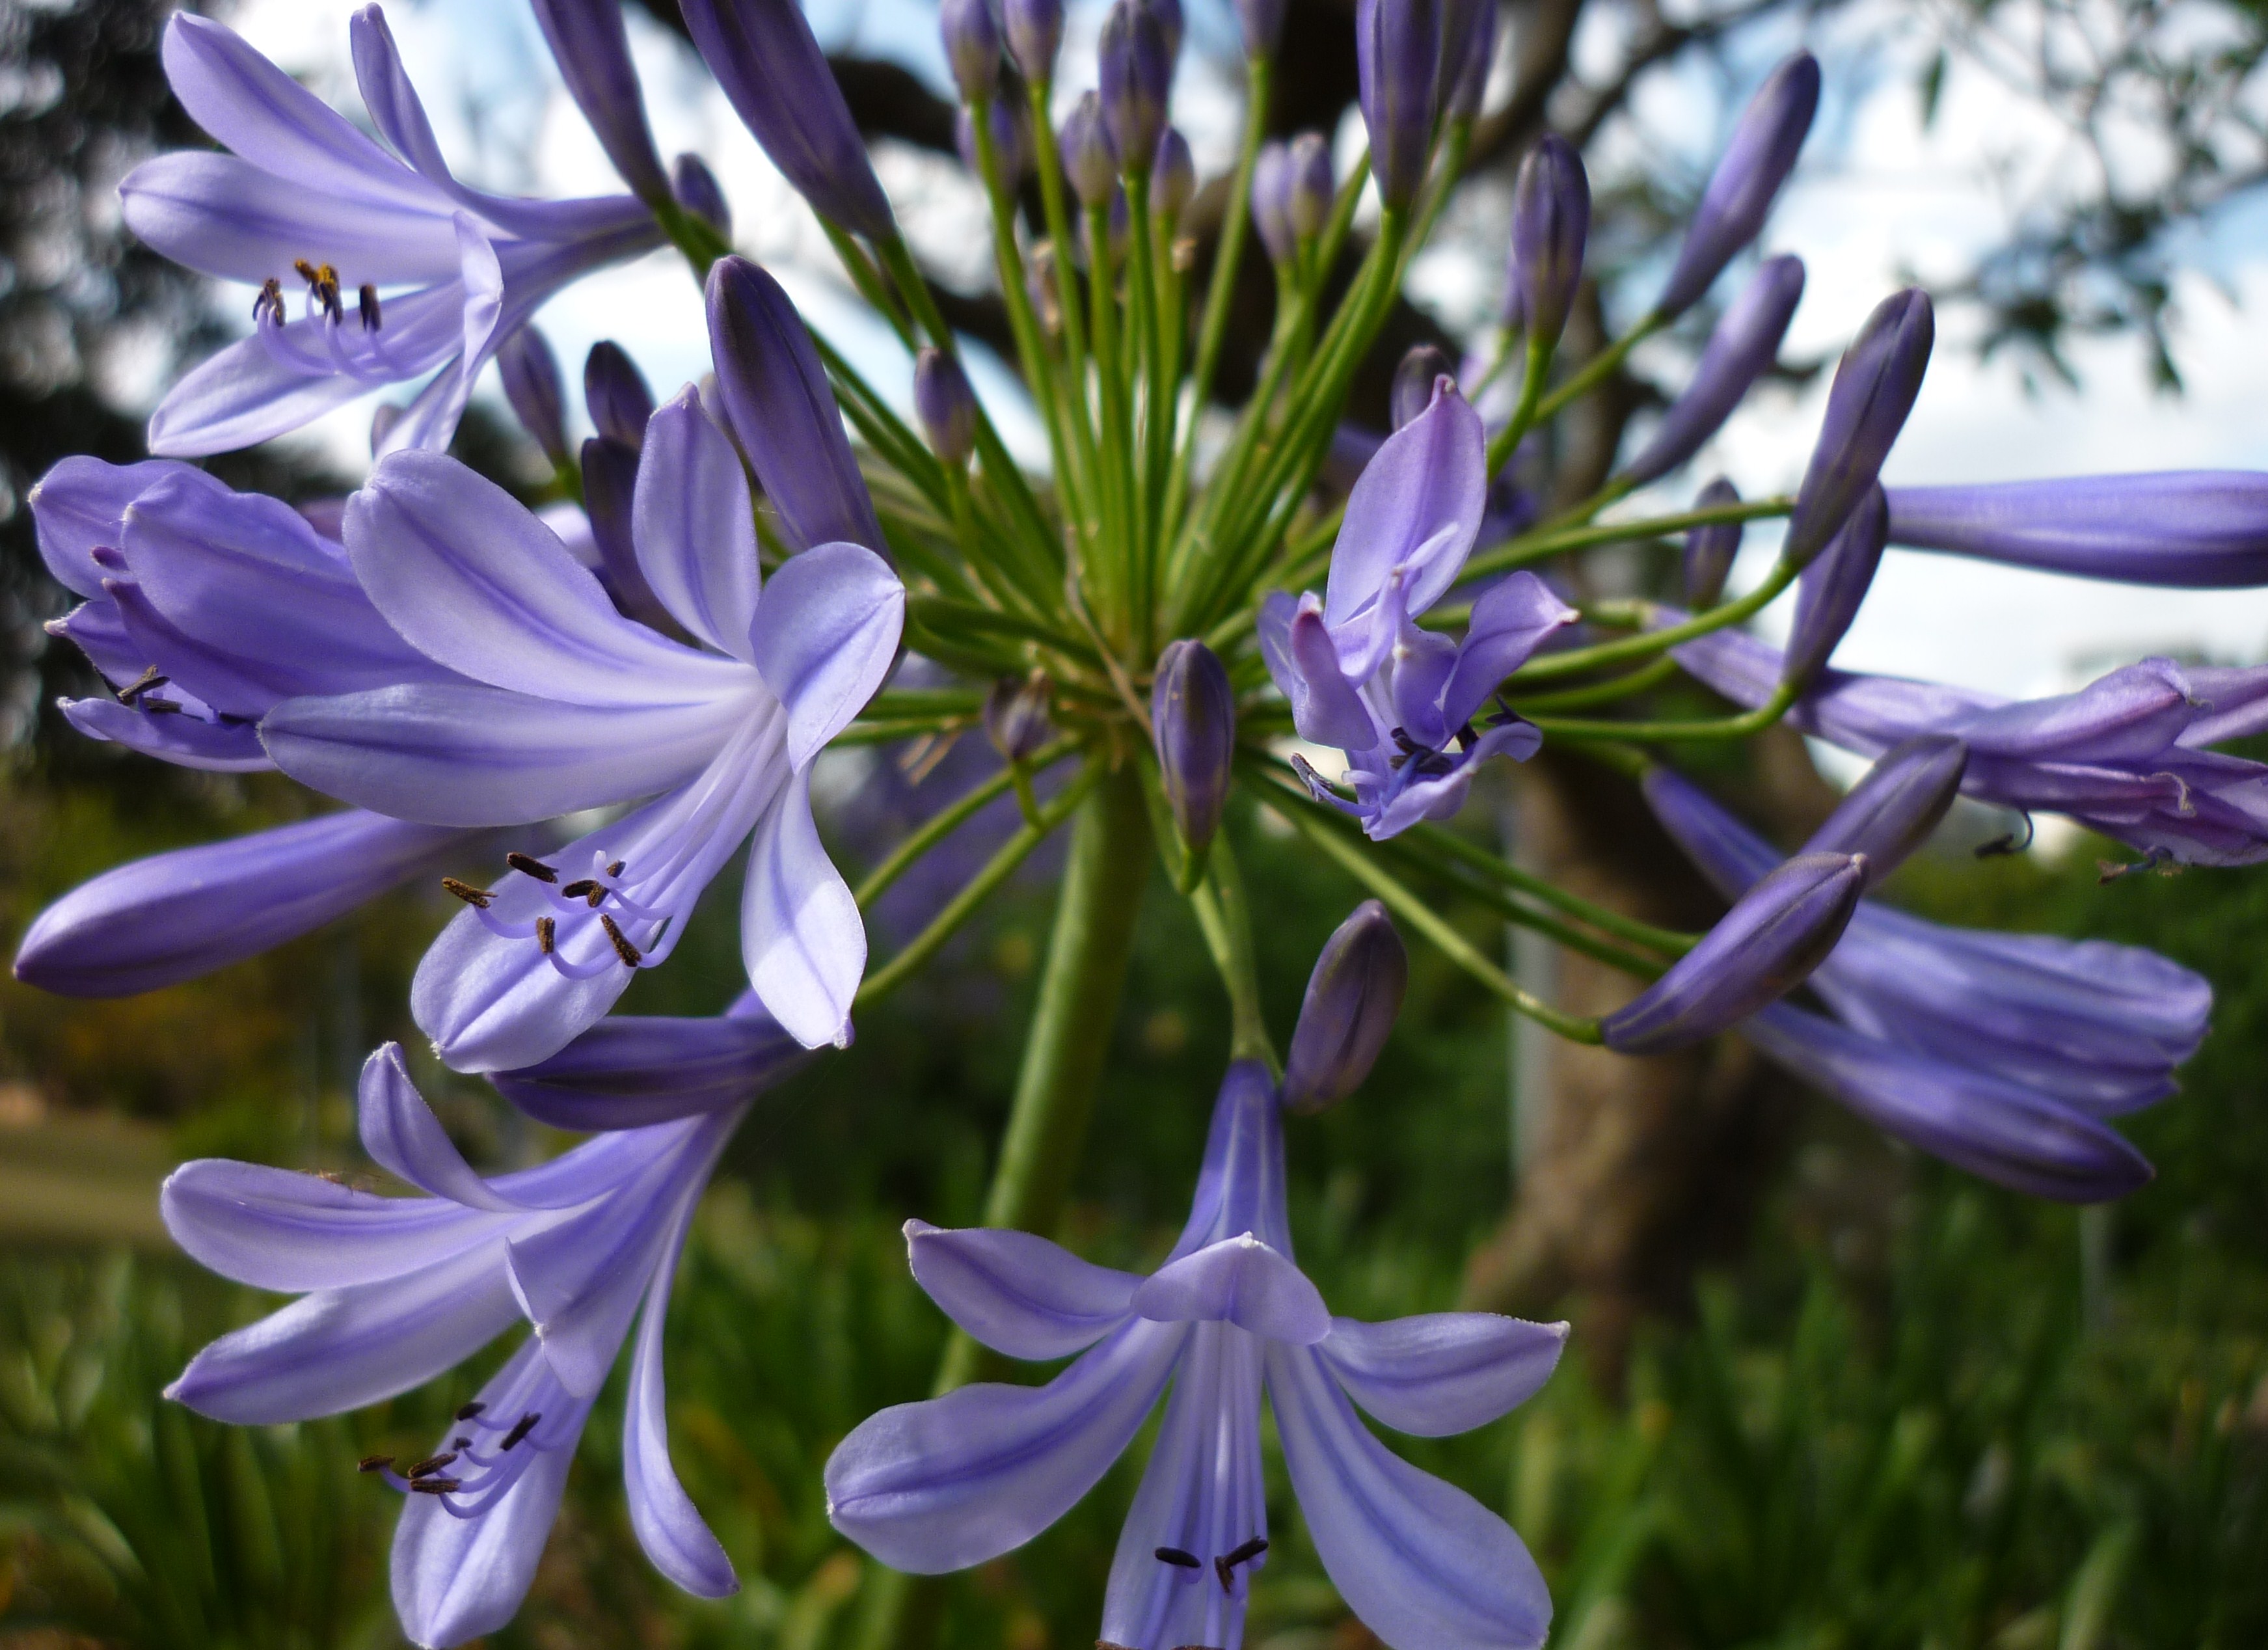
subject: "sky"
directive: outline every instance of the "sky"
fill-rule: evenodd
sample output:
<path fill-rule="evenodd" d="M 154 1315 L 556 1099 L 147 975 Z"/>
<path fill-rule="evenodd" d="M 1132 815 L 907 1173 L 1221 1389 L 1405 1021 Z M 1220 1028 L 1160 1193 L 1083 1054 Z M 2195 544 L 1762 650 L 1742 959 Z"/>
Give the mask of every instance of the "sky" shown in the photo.
<path fill-rule="evenodd" d="M 1822 58 L 1829 86 L 1811 147 L 1758 247 L 1806 260 L 1808 287 L 1784 351 L 1790 360 L 1830 357 L 1877 302 L 1910 279 L 1948 281 L 2005 232 L 2012 210 L 2067 182 L 2076 158 L 2053 121 L 1984 70 L 1956 66 L 1926 129 L 1913 81 L 1922 47 L 1904 0 L 1867 0 L 1803 38 Z M 2029 384 L 2014 357 L 1979 362 L 1963 317 L 1948 312 L 1920 398 L 1883 475 L 1893 485 L 2164 468 L 2267 468 L 2268 210 L 2235 211 L 2190 239 L 2176 288 L 2175 352 L 2187 387 L 2178 397 L 2152 388 L 2142 348 L 2132 340 L 2080 341 L 2069 351 L 2082 388 Z M 2016 697 L 2066 689 L 2113 665 L 2161 651 L 2201 651 L 2233 663 L 2268 657 L 2268 592 L 2146 592 L 1893 549 L 1835 663 L 1854 668 L 1935 678 Z M 396 0 L 387 14 L 460 173 L 492 188 L 547 195 L 596 194 L 617 188 L 595 141 L 559 85 L 523 0 Z M 850 297 L 815 224 L 679 42 L 632 10 L 633 46 L 663 155 L 696 149 L 717 172 L 733 208 L 738 247 L 771 267 L 816 328 L 851 355 L 887 394 L 906 394 L 910 365 L 887 331 Z M 539 319 L 569 372 L 600 336 L 623 343 L 664 396 L 707 366 L 699 294 L 675 253 L 588 278 L 552 302 Z M 1751 494 L 1791 489 L 1801 472 L 1827 393 L 1824 372 L 1803 393 L 1760 392 L 1687 470 L 1624 509 L 1675 508 L 1719 472 Z M 1728 116 L 1723 81 L 1700 66 L 1657 78 L 1594 149 L 1599 170 L 1707 165 Z M 917 247 L 974 282 L 989 274 L 976 189 L 951 162 L 901 150 L 881 154 L 877 166 Z M 229 19 L 259 47 L 342 109 L 361 118 L 346 53 L 349 0 L 241 0 Z M 1235 125 L 1233 24 L 1221 0 L 1189 0 L 1191 52 L 1177 85 L 1175 111 L 1205 174 L 1227 168 Z M 1502 204 L 1484 198 L 1461 213 L 1454 244 L 1415 271 L 1411 291 L 1454 328 L 1484 323 L 1501 287 Z M 945 72 L 928 0 L 811 0 L 822 44 L 894 58 L 943 87 Z M 1037 462 L 1045 448 L 997 363 L 978 381 L 1019 455 Z M 366 463 L 369 405 L 336 413 L 306 436 L 342 467 Z M 1090 85 L 1099 4 L 1073 6 L 1061 96 Z M 1732 72 L 1752 80 L 1799 40 L 1795 27 L 1750 41 Z M 1610 60 L 1609 11 L 1575 49 L 1579 70 Z M 1777 534 L 1756 529 L 1734 585 L 1763 577 Z M 1351 129 L 1336 135 L 1344 166 L 1361 142 Z"/>

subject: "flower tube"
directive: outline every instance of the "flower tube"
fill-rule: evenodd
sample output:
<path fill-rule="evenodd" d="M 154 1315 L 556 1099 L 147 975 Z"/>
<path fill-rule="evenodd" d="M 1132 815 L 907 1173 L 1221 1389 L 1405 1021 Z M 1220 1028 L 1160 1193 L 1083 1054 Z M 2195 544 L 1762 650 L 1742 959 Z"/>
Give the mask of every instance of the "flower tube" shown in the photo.
<path fill-rule="evenodd" d="M 1889 490 L 1889 540 L 1896 544 L 2091 578 L 2165 587 L 2249 588 L 2268 585 L 2268 475 L 2248 471 L 2189 471 Z"/>
<path fill-rule="evenodd" d="M 1656 310 L 1664 318 L 1675 318 L 1700 299 L 1728 262 L 1757 235 L 1798 156 L 1816 111 L 1821 86 L 1820 67 L 1809 53 L 1799 51 L 1776 68 L 1752 98 L 1702 195 Z"/>

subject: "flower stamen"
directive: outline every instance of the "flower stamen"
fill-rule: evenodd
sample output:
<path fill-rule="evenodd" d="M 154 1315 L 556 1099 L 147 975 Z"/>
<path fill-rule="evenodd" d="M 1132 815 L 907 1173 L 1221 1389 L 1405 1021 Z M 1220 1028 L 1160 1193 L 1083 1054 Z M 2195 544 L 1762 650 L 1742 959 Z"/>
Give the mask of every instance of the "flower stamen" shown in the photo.
<path fill-rule="evenodd" d="M 1177 1567 L 1195 1570 L 1203 1568 L 1202 1560 L 1185 1550 L 1168 1546 L 1161 1546 L 1154 1549 L 1153 1557 L 1158 1560 Z"/>
<path fill-rule="evenodd" d="M 515 851 L 507 853 L 505 858 L 508 867 L 547 884 L 556 884 L 558 880 L 558 873 L 556 869 L 531 855 Z"/>
<path fill-rule="evenodd" d="M 494 891 L 479 888 L 453 877 L 443 877 L 440 884 L 446 891 L 456 898 L 480 910 L 488 910 L 496 897 Z M 469 1418 L 461 1415 L 458 1418 Z"/>

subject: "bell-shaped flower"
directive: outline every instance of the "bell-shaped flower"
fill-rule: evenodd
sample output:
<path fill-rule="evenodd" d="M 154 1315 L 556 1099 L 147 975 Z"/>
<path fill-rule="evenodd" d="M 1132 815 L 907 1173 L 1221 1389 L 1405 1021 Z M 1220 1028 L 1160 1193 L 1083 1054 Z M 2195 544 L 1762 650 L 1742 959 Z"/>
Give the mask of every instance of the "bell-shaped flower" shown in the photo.
<path fill-rule="evenodd" d="M 1496 754 L 1525 760 L 1541 743 L 1535 726 L 1503 710 L 1474 725 L 1505 677 L 1576 615 L 1531 573 L 1513 573 L 1476 598 L 1462 643 L 1413 622 L 1454 584 L 1477 538 L 1487 496 L 1485 440 L 1479 417 L 1447 377 L 1437 381 L 1427 409 L 1389 436 L 1351 490 L 1323 596 L 1271 593 L 1260 609 L 1259 637 L 1269 670 L 1291 703 L 1300 737 L 1345 752 L 1354 798 L 1350 803 L 1308 772 L 1315 794 L 1361 820 L 1369 836 L 1383 840 L 1423 820 L 1446 818 L 1462 806 L 1475 762 Z"/>
<path fill-rule="evenodd" d="M 674 1268 L 702 1190 L 750 1098 L 784 1069 L 754 1070 L 724 1102 L 599 1136 L 541 1166 L 488 1179 L 469 1168 L 409 1079 L 395 1044 L 372 1056 L 359 1086 L 360 1139 L 372 1160 L 425 1195 L 389 1198 L 322 1176 L 215 1159 L 187 1163 L 166 1181 L 160 1203 L 168 1230 L 190 1255 L 225 1278 L 302 1298 L 202 1350 L 166 1392 L 203 1416 L 265 1425 L 331 1414 L 380 1401 L 441 1375 L 525 1318 L 534 1332 L 458 1412 L 431 1453 L 408 1464 L 380 1455 L 361 1464 L 407 1498 L 393 1545 L 393 1597 L 406 1634 L 421 1646 L 452 1646 L 504 1626 L 526 1594 L 559 1506 L 567 1470 L 594 1399 L 635 1325 L 622 1458 L 632 1528 L 650 1559 L 676 1585 L 706 1597 L 736 1590 L 732 1566 L 675 1476 L 668 1458 L 661 1331 Z M 653 1050 L 666 1064 L 666 1021 Z"/>
<path fill-rule="evenodd" d="M 1347 1604 L 1373 1632 L 1393 1646 L 1540 1645 L 1551 1615 L 1544 1581 L 1520 1539 L 1495 1512 L 1386 1450 L 1356 1416 L 1357 1404 L 1393 1429 L 1424 1436 L 1454 1435 L 1497 1418 L 1537 1390 L 1557 1360 L 1566 1329 L 1484 1314 L 1433 1314 L 1374 1324 L 1334 1316 L 1292 1259 L 1286 1217 L 1280 1101 L 1263 1066 L 1233 1064 L 1219 1095 L 1189 1221 L 1166 1261 L 1147 1278 L 1090 1264 L 1043 1239 L 1017 1231 L 906 1226 L 915 1278 L 961 1329 L 1005 1356 L 1037 1360 L 1081 1354 L 1043 1388 L 983 1383 L 873 1415 L 837 1447 L 825 1474 L 835 1527 L 888 1565 L 924 1574 L 978 1565 L 1026 1543 L 1069 1511 L 1123 1453 L 1171 1384 L 1164 1419 L 1118 1544 L 1104 1604 L 1099 1642 L 1127 1650 L 1239 1649 L 1252 1579 L 1269 1552 L 1260 1411 L 1264 1390 L 1311 1541 Z"/>
<path fill-rule="evenodd" d="M 844 541 L 816 545 L 761 581 L 751 497 L 739 455 L 690 387 L 653 415 L 640 458 L 631 530 L 643 578 L 691 645 L 627 619 L 549 528 L 501 490 L 445 455 L 401 452 L 382 461 L 347 512 L 348 549 L 372 600 L 403 636 L 467 679 L 287 702 L 268 716 L 261 733 L 279 767 L 319 790 L 397 817 L 458 825 L 514 825 L 649 799 L 549 855 L 513 852 L 500 886 L 455 889 L 468 905 L 430 949 L 412 988 L 417 1022 L 459 1069 L 490 1071 L 529 1065 L 549 1056 L 605 1013 L 637 970 L 667 957 L 703 890 L 753 830 L 740 928 L 748 979 L 770 1012 L 806 1045 L 848 1040 L 850 1003 L 864 969 L 866 942 L 857 908 L 814 832 L 808 799 L 812 761 L 873 694 L 893 663 L 903 616 L 904 588 L 873 549 Z"/>
<path fill-rule="evenodd" d="M 120 187 L 126 225 L 157 251 L 203 274 L 258 285 L 254 334 L 202 363 L 168 393 L 151 421 L 148 443 L 155 453 L 188 457 L 246 447 L 291 431 L 376 387 L 431 379 L 382 437 L 386 448 L 446 446 L 482 366 L 545 300 L 576 277 L 659 246 L 662 236 L 644 203 L 630 195 L 554 203 L 489 195 L 459 183 L 449 169 L 376 5 L 357 12 L 351 26 L 354 63 L 364 101 L 384 144 L 365 135 L 220 24 L 181 12 L 169 21 L 161 51 L 168 81 L 185 109 L 227 152 L 176 151 L 143 164 Z"/>

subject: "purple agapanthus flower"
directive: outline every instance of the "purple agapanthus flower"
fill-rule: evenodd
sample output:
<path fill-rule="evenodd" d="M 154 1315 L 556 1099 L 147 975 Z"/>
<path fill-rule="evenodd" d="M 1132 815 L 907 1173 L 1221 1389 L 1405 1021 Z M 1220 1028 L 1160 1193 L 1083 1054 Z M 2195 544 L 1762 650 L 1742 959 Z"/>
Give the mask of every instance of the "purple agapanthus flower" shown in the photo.
<path fill-rule="evenodd" d="M 1171 1383 L 1164 1421 L 1117 1548 L 1104 1606 L 1100 1642 L 1139 1650 L 1198 1645 L 1239 1650 L 1251 1579 L 1269 1550 L 1261 1452 L 1263 1388 L 1312 1542 L 1347 1604 L 1377 1636 L 1394 1646 L 1538 1646 L 1546 1635 L 1551 1606 L 1537 1566 L 1505 1521 L 1464 1492 L 1410 1466 L 1381 1446 L 1354 1414 L 1357 1404 L 1396 1431 L 1444 1437 L 1492 1421 L 1537 1390 L 1557 1360 L 1567 1329 L 1485 1314 L 1433 1314 L 1374 1324 L 1334 1317 L 1292 1259 L 1285 1210 L 1280 1096 L 1263 1067 L 1233 1064 L 1219 1095 L 1190 1219 L 1167 1261 L 1147 1278 L 1090 1264 L 1039 1237 L 1019 1232 L 907 1226 L 915 1277 L 950 1317 L 983 1344 L 1020 1359 L 1081 1356 L 1043 1388 L 979 1384 L 873 1415 L 839 1445 L 825 1472 L 830 1516 L 837 1528 L 886 1564 L 918 1573 L 964 1568 L 1021 1545 L 1064 1515 L 1123 1451 Z"/>
<path fill-rule="evenodd" d="M 691 1217 L 719 1154 L 751 1098 L 803 1057 L 774 1028 L 771 1062 L 745 1060 L 727 1096 L 643 1126 L 617 1127 L 537 1168 L 488 1178 L 469 1168 L 410 1080 L 397 1045 L 382 1047 L 364 1066 L 358 1099 L 361 1141 L 372 1161 L 427 1195 L 385 1197 L 328 1177 L 217 1159 L 189 1162 L 167 1179 L 160 1203 L 168 1230 L 190 1255 L 224 1277 L 303 1298 L 202 1349 L 166 1392 L 200 1414 L 239 1424 L 271 1424 L 329 1415 L 380 1401 L 444 1374 L 525 1317 L 534 1332 L 459 1411 L 430 1455 L 409 1464 L 379 1456 L 362 1463 L 407 1497 L 392 1552 L 393 1598 L 406 1634 L 421 1646 L 453 1646 L 504 1625 L 526 1592 L 556 1514 L 569 1464 L 595 1397 L 637 1319 L 626 1410 L 622 1464 L 632 1526 L 648 1557 L 674 1584 L 706 1597 L 737 1589 L 731 1564 L 674 1475 L 668 1457 L 661 1350 L 669 1291 Z M 678 1022 L 654 1022 L 646 1057 L 666 1070 Z M 585 1107 L 586 1126 L 610 1126 L 604 1107 Z"/>
<path fill-rule="evenodd" d="M 1518 572 L 1484 591 L 1473 603 L 1469 631 L 1462 643 L 1413 622 L 1454 585 L 1476 542 L 1487 496 L 1486 444 L 1480 419 L 1446 374 L 1437 381 L 1428 407 L 1385 441 L 1351 492 L 1323 597 L 1273 593 L 1261 607 L 1258 635 L 1270 672 L 1290 702 L 1300 737 L 1345 752 L 1355 799 L 1351 804 L 1307 772 L 1316 795 L 1360 819 L 1371 838 L 1384 840 L 1423 820 L 1446 818 L 1463 804 L 1475 762 L 1498 754 L 1525 760 L 1541 743 L 1537 729 L 1506 711 L 1491 715 L 1482 733 L 1474 722 L 1502 681 L 1551 634 L 1579 616 L 1532 574 Z"/>
<path fill-rule="evenodd" d="M 2197 671 L 2154 658 L 2112 672 L 2075 693 L 2021 703 L 1937 683 L 1826 669 L 1788 714 L 1791 726 L 1862 755 L 1875 755 L 1916 733 L 1949 734 L 1964 740 L 1971 753 L 1962 791 L 1976 799 L 2027 812 L 2058 813 L 2154 857 L 2200 865 L 2234 866 L 2268 858 L 2268 766 L 2205 748 L 2256 729 L 2268 711 L 2268 667 Z M 1692 675 L 1738 703 L 1756 706 L 1770 697 L 1782 679 L 1783 655 L 1759 638 L 1726 630 L 1683 644 L 1674 656 Z M 1664 608 L 1661 622 L 1676 622 L 1686 615 Z"/>
<path fill-rule="evenodd" d="M 494 195 L 464 187 L 451 173 L 376 5 L 354 16 L 351 48 L 362 96 L 384 145 L 366 136 L 217 22 L 181 12 L 169 21 L 162 49 L 168 82 L 187 111 L 228 152 L 179 151 L 144 163 L 120 187 L 126 224 L 151 247 L 201 273 L 259 286 L 253 335 L 196 367 L 167 394 L 150 422 L 151 451 L 186 457 L 240 448 L 283 434 L 376 387 L 433 377 L 382 434 L 387 448 L 446 446 L 482 367 L 543 301 L 579 276 L 659 246 L 662 236 L 644 204 L 630 195 L 554 203 Z"/>
<path fill-rule="evenodd" d="M 291 701 L 267 715 L 261 734 L 280 768 L 322 792 L 394 816 L 454 825 L 513 825 L 652 798 L 549 855 L 512 854 L 512 876 L 495 889 L 464 888 L 468 906 L 429 951 L 413 985 L 413 1012 L 452 1065 L 480 1072 L 526 1066 L 549 1057 L 605 1013 L 637 969 L 667 956 L 702 891 L 754 831 L 740 924 L 747 976 L 770 1012 L 806 1045 L 848 1041 L 850 1001 L 865 968 L 865 939 L 858 909 L 816 836 L 808 804 L 811 762 L 872 696 L 893 664 L 904 611 L 904 588 L 873 548 L 837 541 L 803 550 L 762 583 L 750 493 L 739 455 L 690 387 L 652 415 L 637 468 L 631 534 L 643 578 L 694 645 L 627 619 L 552 533 L 502 490 L 440 453 L 398 452 L 381 462 L 347 512 L 347 549 L 372 600 L 401 634 L 461 679 L 409 679 L 366 692 Z"/>

